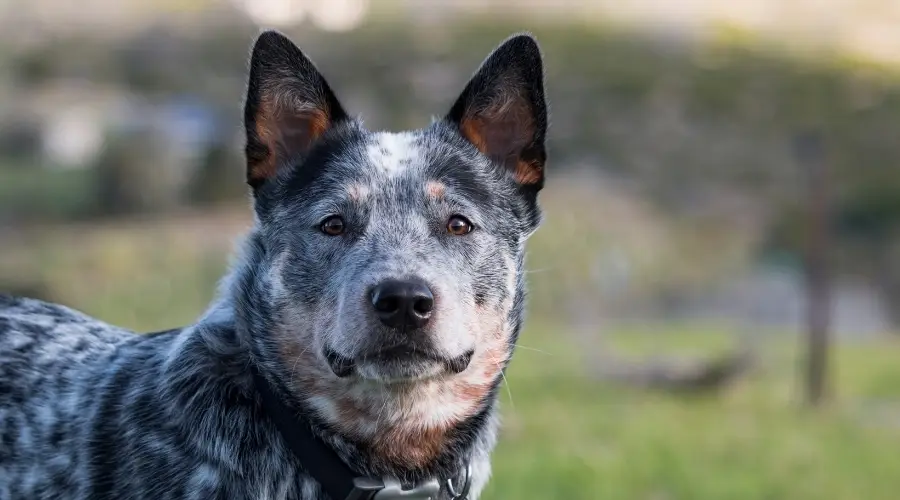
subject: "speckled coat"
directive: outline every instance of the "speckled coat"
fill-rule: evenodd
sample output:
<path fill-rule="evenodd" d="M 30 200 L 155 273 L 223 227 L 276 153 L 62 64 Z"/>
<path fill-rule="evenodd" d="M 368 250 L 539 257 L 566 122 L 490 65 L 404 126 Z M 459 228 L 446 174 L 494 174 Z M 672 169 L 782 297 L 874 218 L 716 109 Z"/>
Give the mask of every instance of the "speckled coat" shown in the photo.
<path fill-rule="evenodd" d="M 0 295 L 0 500 L 99 499 L 323 499 L 327 497 L 288 449 L 260 405 L 249 367 L 255 366 L 284 401 L 301 410 L 316 432 L 356 473 L 415 482 L 432 477 L 457 479 L 467 463 L 473 467 L 471 499 L 477 498 L 490 474 L 489 457 L 497 432 L 496 392 L 519 335 L 524 311 L 524 243 L 541 222 L 536 198 L 544 182 L 546 114 L 541 56 L 533 37 L 521 34 L 508 39 L 488 57 L 446 115 L 425 129 L 401 133 L 371 132 L 347 114 L 313 63 L 283 35 L 266 31 L 254 43 L 245 111 L 247 172 L 256 220 L 210 308 L 192 326 L 143 335 L 114 327 L 63 306 Z M 371 289 L 385 280 L 412 276 L 428 286 L 435 300 L 427 325 L 413 329 L 386 327 L 372 310 Z M 388 346 L 403 357 L 381 357 Z"/>

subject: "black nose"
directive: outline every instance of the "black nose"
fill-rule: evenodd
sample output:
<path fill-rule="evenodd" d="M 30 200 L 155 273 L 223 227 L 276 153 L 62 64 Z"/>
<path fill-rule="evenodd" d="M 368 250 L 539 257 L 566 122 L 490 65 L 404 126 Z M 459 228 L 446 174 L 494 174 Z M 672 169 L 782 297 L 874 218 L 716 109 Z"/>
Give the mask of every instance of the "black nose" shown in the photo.
<path fill-rule="evenodd" d="M 383 324 L 392 328 L 416 328 L 424 326 L 431 317 L 434 304 L 434 297 L 428 286 L 420 280 L 388 280 L 379 284 L 373 289 L 371 298 L 376 314 Z"/>

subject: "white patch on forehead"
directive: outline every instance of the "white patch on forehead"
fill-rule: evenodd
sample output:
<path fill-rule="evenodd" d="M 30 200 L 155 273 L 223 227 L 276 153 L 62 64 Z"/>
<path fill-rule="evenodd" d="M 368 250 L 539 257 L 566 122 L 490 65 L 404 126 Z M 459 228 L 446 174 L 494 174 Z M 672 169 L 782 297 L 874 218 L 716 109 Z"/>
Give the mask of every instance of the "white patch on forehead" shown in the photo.
<path fill-rule="evenodd" d="M 415 143 L 415 135 L 408 132 L 395 133 L 387 132 L 380 132 L 375 134 L 374 141 L 367 147 L 367 156 L 377 168 L 381 169 L 391 177 L 398 175 L 412 166 L 420 164 L 419 149 Z"/>

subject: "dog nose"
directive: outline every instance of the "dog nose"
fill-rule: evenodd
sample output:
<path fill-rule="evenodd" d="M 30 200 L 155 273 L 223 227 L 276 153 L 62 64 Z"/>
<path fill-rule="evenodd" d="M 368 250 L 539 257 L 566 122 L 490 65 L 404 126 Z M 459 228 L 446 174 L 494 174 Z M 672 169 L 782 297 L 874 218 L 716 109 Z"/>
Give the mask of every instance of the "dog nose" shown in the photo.
<path fill-rule="evenodd" d="M 411 280 L 388 280 L 381 283 L 372 290 L 372 304 L 378 317 L 383 324 L 392 328 L 400 328 L 409 327 L 418 328 L 426 325 L 432 314 L 434 303 L 434 297 L 429 287 L 422 281 L 415 279 Z"/>

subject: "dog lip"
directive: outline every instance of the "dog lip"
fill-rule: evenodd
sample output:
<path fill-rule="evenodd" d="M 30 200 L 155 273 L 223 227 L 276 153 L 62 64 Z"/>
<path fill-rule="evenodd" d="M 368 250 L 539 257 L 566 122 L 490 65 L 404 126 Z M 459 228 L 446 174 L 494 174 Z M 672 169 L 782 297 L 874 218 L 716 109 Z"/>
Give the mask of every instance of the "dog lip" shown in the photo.
<path fill-rule="evenodd" d="M 355 362 L 351 359 L 341 355 L 329 348 L 326 348 L 324 354 L 329 366 L 338 377 L 343 378 L 350 376 L 353 372 L 355 367 Z"/>
<path fill-rule="evenodd" d="M 443 364 L 447 370 L 455 374 L 463 372 L 469 365 L 474 354 L 473 348 L 459 356 L 451 358 L 446 357 L 429 350 L 426 350 L 407 345 L 399 345 L 384 349 L 371 354 L 366 355 L 362 360 L 377 360 L 381 361 L 388 360 L 392 361 L 423 360 L 437 362 Z"/>
<path fill-rule="evenodd" d="M 368 353 L 361 357 L 364 360 L 405 360 L 415 358 L 425 359 L 435 361 L 445 361 L 445 358 L 431 351 L 404 344 L 398 345 L 378 350 L 372 353 Z"/>
<path fill-rule="evenodd" d="M 398 344 L 352 358 L 346 357 L 327 347 L 322 351 L 329 366 L 336 376 L 340 378 L 346 378 L 355 374 L 362 375 L 359 371 L 361 364 L 367 365 L 371 363 L 395 369 L 400 366 L 406 366 L 417 371 L 421 369 L 427 364 L 442 366 L 445 373 L 456 375 L 466 370 L 470 364 L 474 353 L 474 349 L 467 351 L 461 355 L 451 358 L 440 354 L 430 349 L 425 349 L 408 344 Z M 412 368 L 416 365 L 420 368 Z"/>
<path fill-rule="evenodd" d="M 464 371 L 468 368 L 474 354 L 474 348 L 461 355 L 445 361 L 445 364 L 450 371 L 456 374 L 462 373 Z"/>

